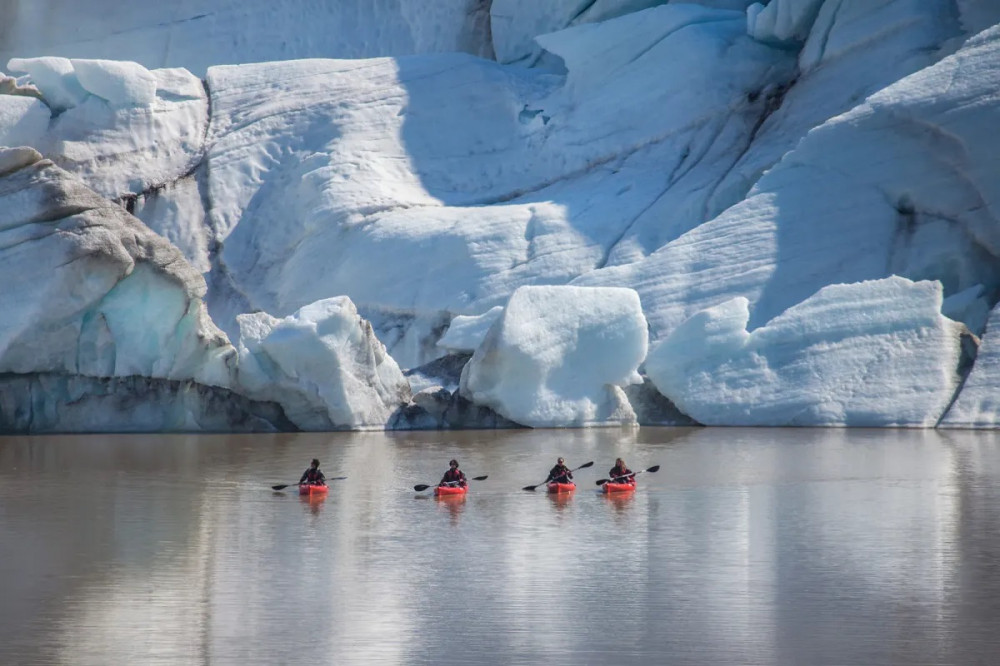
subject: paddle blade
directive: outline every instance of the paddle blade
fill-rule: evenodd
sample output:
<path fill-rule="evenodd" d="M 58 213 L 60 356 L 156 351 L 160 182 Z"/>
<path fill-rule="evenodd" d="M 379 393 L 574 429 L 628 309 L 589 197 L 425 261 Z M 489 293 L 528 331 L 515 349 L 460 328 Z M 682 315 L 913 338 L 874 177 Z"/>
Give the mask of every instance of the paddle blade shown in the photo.
<path fill-rule="evenodd" d="M 419 492 L 427 489 L 432 486 L 426 484 L 418 484 L 413 487 L 415 491 Z"/>
<path fill-rule="evenodd" d="M 271 486 L 272 490 L 278 491 L 282 490 L 286 488 L 290 485 L 296 485 L 294 484 L 284 484 L 280 485 L 275 485 Z"/>
<path fill-rule="evenodd" d="M 599 486 L 603 485 L 609 482 L 611 480 L 607 479 L 600 479 L 595 482 L 597 486 Z"/>
<path fill-rule="evenodd" d="M 339 477 L 336 477 L 328 478 L 327 481 L 338 480 L 345 480 L 349 477 L 343 476 Z"/>
<path fill-rule="evenodd" d="M 531 486 L 526 486 L 522 488 L 522 490 L 529 491 L 533 491 L 539 486 L 535 485 L 529 485 Z M 537 484 L 540 485 L 542 484 Z"/>
<path fill-rule="evenodd" d="M 594 461 L 591 461 L 579 466 L 577 469 L 581 469 L 590 467 L 594 465 Z"/>
<path fill-rule="evenodd" d="M 485 480 L 488 478 L 488 475 L 484 475 L 482 476 L 474 477 L 472 480 L 480 481 Z"/>
<path fill-rule="evenodd" d="M 660 465 L 656 465 L 645 470 L 647 472 L 653 473 L 657 472 L 660 468 Z"/>

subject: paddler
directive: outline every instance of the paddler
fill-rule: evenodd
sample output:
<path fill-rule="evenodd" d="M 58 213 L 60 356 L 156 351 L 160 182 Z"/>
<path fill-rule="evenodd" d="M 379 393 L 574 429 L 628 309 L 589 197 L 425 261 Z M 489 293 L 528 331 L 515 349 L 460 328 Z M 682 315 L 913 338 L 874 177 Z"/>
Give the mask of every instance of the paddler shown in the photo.
<path fill-rule="evenodd" d="M 559 457 L 555 466 L 550 470 L 547 483 L 553 482 L 555 483 L 568 484 L 572 482 L 573 476 L 571 471 L 564 463 L 564 457 Z"/>
<path fill-rule="evenodd" d="M 320 461 L 317 459 L 312 459 L 310 466 L 303 474 L 299 481 L 299 485 L 326 485 L 325 480 L 325 475 L 319 470 Z"/>
<path fill-rule="evenodd" d="M 631 483 L 634 479 L 634 473 L 629 469 L 627 467 L 622 458 L 616 458 L 615 465 L 609 472 L 611 483 Z"/>
<path fill-rule="evenodd" d="M 440 486 L 467 487 L 467 482 L 466 477 L 463 472 L 459 469 L 459 464 L 457 460 L 453 459 L 449 462 L 449 470 L 445 472 L 439 485 Z"/>

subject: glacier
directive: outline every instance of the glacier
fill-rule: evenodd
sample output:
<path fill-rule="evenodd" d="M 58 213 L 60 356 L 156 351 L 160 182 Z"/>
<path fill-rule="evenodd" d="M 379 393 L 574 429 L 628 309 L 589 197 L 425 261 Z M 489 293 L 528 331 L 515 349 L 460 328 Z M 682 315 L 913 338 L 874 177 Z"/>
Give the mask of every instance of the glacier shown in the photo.
<path fill-rule="evenodd" d="M 0 273 L 0 431 L 358 429 L 667 424 L 955 427 L 997 427 L 1000 248 L 998 159 L 992 129 L 1000 95 L 1000 5 L 989 0 L 622 0 L 527 2 L 520 0 L 348 1 L 321 8 L 293 1 L 276 19 L 259 2 L 165 2 L 140 12 L 121 0 L 99 0 L 100 7 L 121 19 L 115 30 L 65 0 L 15 1 L 0 35 Z"/>

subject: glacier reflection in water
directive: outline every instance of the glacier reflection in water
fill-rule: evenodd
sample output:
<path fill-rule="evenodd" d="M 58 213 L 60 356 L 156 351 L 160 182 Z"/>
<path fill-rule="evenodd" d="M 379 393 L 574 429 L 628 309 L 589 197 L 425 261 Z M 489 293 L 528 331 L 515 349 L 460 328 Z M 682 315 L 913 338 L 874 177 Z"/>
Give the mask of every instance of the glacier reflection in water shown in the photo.
<path fill-rule="evenodd" d="M 168 663 L 173 664 L 467 664 L 773 664 L 988 663 L 1000 653 L 1000 433 L 966 431 L 700 429 L 328 434 L 256 436 L 77 436 L 0 438 L 0 664 Z M 434 483 L 454 456 L 469 476 L 489 474 L 467 497 L 441 502 L 411 490 L 416 483 Z M 329 476 L 346 475 L 322 501 L 271 491 L 269 485 L 294 482 L 314 456 Z M 593 486 L 620 454 L 634 470 L 660 463 L 659 473 L 642 475 L 635 495 L 608 499 Z M 572 466 L 595 459 L 594 467 L 577 473 L 579 487 L 571 498 L 519 490 L 543 479 L 559 454 Z"/>

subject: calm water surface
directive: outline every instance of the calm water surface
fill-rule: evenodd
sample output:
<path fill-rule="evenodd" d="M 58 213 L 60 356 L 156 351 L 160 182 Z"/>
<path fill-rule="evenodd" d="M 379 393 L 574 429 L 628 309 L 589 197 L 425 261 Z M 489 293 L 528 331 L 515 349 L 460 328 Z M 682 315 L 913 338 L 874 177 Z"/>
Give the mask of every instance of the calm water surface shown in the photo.
<path fill-rule="evenodd" d="M 0 438 L 0 664 L 837 664 L 1000 664 L 1000 433 L 848 430 L 687 429 L 613 430 L 251 436 L 80 436 Z M 455 456 L 469 476 L 489 474 L 464 500 L 438 501 L 411 490 L 414 484 L 435 482 Z M 269 485 L 294 482 L 314 456 L 328 476 L 347 475 L 318 503 L 270 490 Z M 578 472 L 579 489 L 567 500 L 519 489 L 543 480 L 558 454 L 573 467 L 593 459 L 595 467 Z M 634 496 L 612 500 L 595 492 L 594 480 L 605 476 L 618 455 L 635 470 L 660 463 L 661 471 L 642 475 Z"/>

